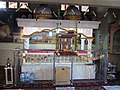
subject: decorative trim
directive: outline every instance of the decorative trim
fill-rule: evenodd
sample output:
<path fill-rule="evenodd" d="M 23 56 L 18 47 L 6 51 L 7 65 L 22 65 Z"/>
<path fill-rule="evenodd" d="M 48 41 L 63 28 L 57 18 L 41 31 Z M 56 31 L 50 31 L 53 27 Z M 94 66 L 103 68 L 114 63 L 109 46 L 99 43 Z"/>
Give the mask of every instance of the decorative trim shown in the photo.
<path fill-rule="evenodd" d="M 102 22 L 98 21 L 88 21 L 74 20 L 58 20 L 44 19 L 36 19 L 38 20 L 34 19 L 17 19 L 18 25 L 20 27 L 42 27 L 40 28 L 44 27 L 49 28 L 54 28 L 58 27 L 63 28 L 76 28 L 76 22 L 77 24 L 77 28 L 83 28 L 98 29 L 99 28 L 99 24 Z"/>

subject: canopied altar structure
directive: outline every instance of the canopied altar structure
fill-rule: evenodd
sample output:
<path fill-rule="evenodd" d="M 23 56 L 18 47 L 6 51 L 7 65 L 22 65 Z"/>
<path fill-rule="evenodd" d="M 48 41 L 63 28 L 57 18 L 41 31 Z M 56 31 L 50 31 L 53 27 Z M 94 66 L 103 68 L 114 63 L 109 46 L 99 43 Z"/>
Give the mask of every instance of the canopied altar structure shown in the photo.
<path fill-rule="evenodd" d="M 94 38 L 93 37 L 93 29 L 98 29 L 100 22 L 98 21 L 89 21 L 69 20 L 59 20 L 33 19 L 17 19 L 19 28 L 20 27 L 22 27 L 22 33 L 24 41 L 23 45 L 24 49 L 19 51 L 19 56 L 14 56 L 19 58 L 22 61 L 20 65 L 21 67 L 21 73 L 26 72 L 33 73 L 35 76 L 34 80 L 50 80 L 54 82 L 56 84 L 70 84 L 75 80 L 94 80 L 106 82 L 106 57 L 104 51 L 100 49 L 101 50 L 92 50 L 92 42 Z M 35 45 L 35 47 L 31 46 L 31 44 Z M 36 44 L 40 46 L 37 48 Z M 15 77 L 16 75 L 19 73 L 15 73 Z"/>

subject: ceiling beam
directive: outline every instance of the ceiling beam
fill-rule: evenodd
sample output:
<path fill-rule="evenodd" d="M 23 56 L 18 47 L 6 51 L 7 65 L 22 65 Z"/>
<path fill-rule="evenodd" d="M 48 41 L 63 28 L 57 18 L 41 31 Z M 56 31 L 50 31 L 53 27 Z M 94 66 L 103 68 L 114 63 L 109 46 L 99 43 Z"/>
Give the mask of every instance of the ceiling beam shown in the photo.
<path fill-rule="evenodd" d="M 57 4 L 74 4 L 83 5 L 96 6 L 101 6 L 114 7 L 120 7 L 120 0 L 0 0 L 1 1 L 16 1 L 20 2 L 18 1 L 22 2 L 20 1 L 27 2 L 34 2 L 41 3 L 45 3 L 50 4 L 48 3 Z"/>

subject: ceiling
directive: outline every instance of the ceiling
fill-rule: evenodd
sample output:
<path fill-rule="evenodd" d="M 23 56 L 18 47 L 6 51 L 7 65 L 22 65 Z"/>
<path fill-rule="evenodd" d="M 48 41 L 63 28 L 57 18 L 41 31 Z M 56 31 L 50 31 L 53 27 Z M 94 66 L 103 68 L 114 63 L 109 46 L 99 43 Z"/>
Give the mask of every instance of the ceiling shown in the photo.
<path fill-rule="evenodd" d="M 34 2 L 35 4 L 35 2 L 39 3 L 37 2 L 42 3 L 48 3 L 46 4 L 50 3 L 54 4 L 52 3 L 57 4 L 74 4 L 83 5 L 96 6 L 102 6 L 111 7 L 115 7 L 120 8 L 120 0 L 0 0 L 3 1 L 16 1 L 20 2 L 18 1 L 30 2 Z"/>

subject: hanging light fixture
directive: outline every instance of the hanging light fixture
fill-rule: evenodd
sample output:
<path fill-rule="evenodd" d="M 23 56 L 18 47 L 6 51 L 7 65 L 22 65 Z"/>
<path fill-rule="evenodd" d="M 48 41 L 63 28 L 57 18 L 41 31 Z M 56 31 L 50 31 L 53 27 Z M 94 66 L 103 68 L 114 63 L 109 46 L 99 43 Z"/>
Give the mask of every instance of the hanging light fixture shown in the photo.
<path fill-rule="evenodd" d="M 48 19 L 52 18 L 52 11 L 48 6 L 44 4 L 41 4 L 39 5 L 35 8 L 33 12 L 35 16 L 36 19 Z"/>
<path fill-rule="evenodd" d="M 66 10 L 66 12 L 65 10 L 63 17 L 64 15 L 64 19 L 73 20 L 77 20 L 81 19 L 81 14 L 77 7 L 74 5 L 70 5 Z"/>

